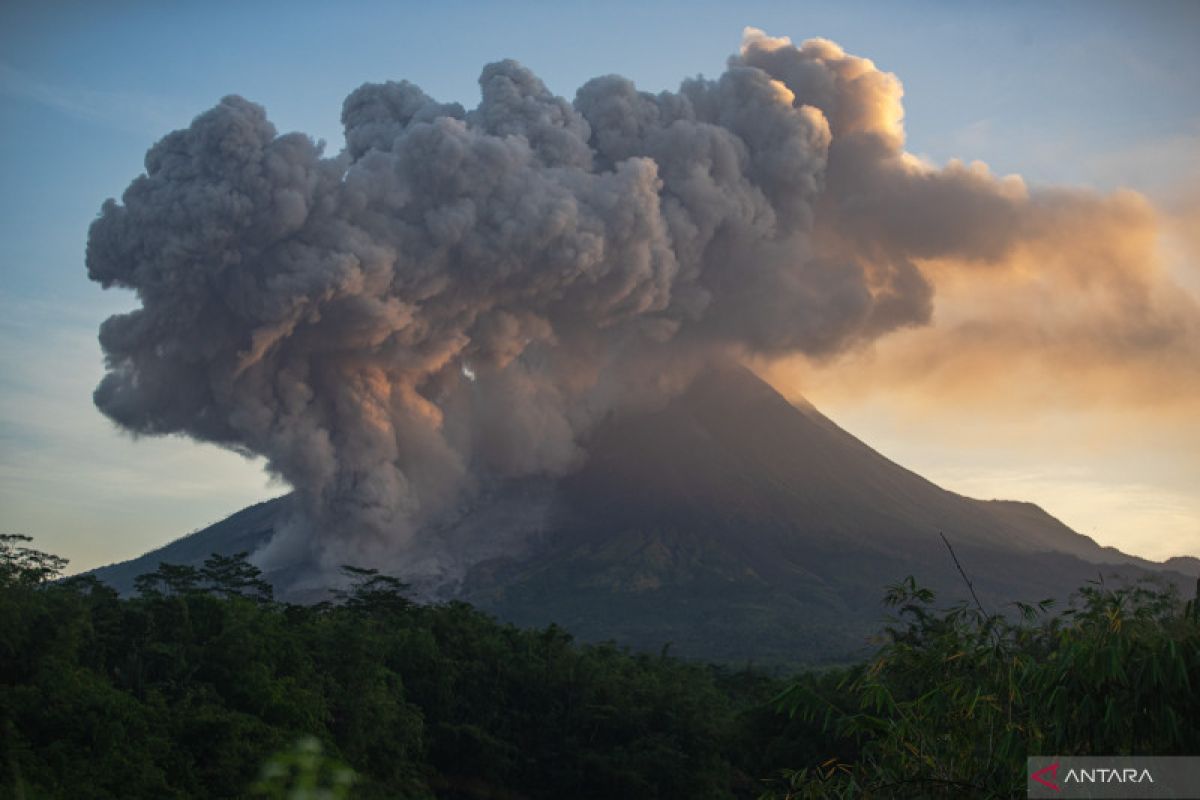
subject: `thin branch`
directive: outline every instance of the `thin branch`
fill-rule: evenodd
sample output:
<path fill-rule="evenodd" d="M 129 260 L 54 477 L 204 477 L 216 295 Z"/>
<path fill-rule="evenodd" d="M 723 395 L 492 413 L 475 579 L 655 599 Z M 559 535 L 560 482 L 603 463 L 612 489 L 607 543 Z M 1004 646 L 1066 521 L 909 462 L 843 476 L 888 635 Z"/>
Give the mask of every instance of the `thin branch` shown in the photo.
<path fill-rule="evenodd" d="M 958 570 L 965 582 L 976 605 L 985 619 L 989 616 L 984 609 L 974 589 L 971 581 L 963 569 L 950 543 L 944 533 L 939 530 L 939 535 L 947 547 Z"/>

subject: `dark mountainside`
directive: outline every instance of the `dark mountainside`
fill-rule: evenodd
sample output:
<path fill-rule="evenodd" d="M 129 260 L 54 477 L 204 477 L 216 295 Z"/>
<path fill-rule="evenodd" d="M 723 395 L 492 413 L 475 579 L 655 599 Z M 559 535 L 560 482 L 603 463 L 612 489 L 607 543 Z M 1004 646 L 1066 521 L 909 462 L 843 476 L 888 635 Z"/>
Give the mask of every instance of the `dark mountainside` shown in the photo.
<path fill-rule="evenodd" d="M 707 374 L 660 412 L 606 422 L 593 434 L 586 466 L 553 487 L 553 510 L 530 546 L 481 561 L 468 571 L 454 595 L 521 626 L 557 623 L 585 641 L 612 640 L 638 649 L 657 650 L 669 643 L 674 654 L 718 661 L 775 664 L 846 661 L 869 653 L 868 634 L 879 629 L 882 588 L 911 574 L 947 601 L 966 597 L 966 589 L 938 533 L 944 531 L 987 610 L 999 610 L 1014 600 L 1060 599 L 1087 580 L 1138 577 L 1151 569 L 1188 592 L 1192 581 L 1182 573 L 1200 574 L 1194 559 L 1177 558 L 1162 566 L 1104 548 L 1029 503 L 973 500 L 948 492 L 879 455 L 808 405 L 794 406 L 746 369 L 726 367 Z M 95 575 L 128 593 L 136 576 L 154 570 L 159 562 L 197 564 L 210 554 L 252 550 L 268 538 L 286 497 L 248 508 L 217 524 L 134 560 L 96 570 Z M 486 508 L 458 525 L 479 527 L 479 519 L 521 519 L 520 514 L 495 515 Z M 493 536 L 518 540 L 525 531 L 496 530 Z M 287 575 L 269 575 L 286 596 Z M 503 495 L 488 508 L 520 503 Z"/>

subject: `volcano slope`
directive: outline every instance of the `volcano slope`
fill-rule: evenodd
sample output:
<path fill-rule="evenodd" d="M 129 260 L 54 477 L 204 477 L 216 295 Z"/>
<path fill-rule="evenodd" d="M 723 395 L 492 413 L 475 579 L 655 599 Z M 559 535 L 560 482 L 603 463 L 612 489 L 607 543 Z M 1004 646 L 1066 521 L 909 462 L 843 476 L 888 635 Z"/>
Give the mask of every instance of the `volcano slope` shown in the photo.
<path fill-rule="evenodd" d="M 948 603 L 966 599 L 967 589 L 940 534 L 945 534 L 987 611 L 1004 611 L 1012 601 L 1065 600 L 1086 580 L 1129 581 L 1152 575 L 1188 591 L 1193 559 L 1172 559 L 1168 567 L 1101 547 L 1030 503 L 974 500 L 946 491 L 876 452 L 805 403 L 792 404 L 744 367 L 720 367 L 699 377 L 688 390 L 655 412 L 607 420 L 594 431 L 582 469 L 553 483 L 503 487 L 440 535 L 476 552 L 435 596 L 465 600 L 520 626 L 559 625 L 585 641 L 613 640 L 630 647 L 722 662 L 767 665 L 816 664 L 853 660 L 867 653 L 886 612 L 880 602 L 886 586 L 911 575 Z M 128 592 L 134 577 L 164 562 L 198 564 L 210 554 L 252 550 L 269 538 L 287 497 L 260 504 L 138 559 L 99 569 L 98 577 Z M 304 564 L 267 575 L 286 599 Z M 512 513 L 528 499 L 545 505 L 544 514 Z M 515 543 L 504 547 L 473 545 L 485 541 Z"/>

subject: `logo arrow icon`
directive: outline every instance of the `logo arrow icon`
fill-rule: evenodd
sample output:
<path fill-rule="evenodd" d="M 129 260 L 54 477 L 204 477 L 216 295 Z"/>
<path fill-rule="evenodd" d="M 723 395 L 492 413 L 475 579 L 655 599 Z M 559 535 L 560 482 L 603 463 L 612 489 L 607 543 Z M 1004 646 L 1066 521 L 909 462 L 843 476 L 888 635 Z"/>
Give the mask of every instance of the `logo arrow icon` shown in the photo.
<path fill-rule="evenodd" d="M 1031 773 L 1031 779 L 1055 791 L 1061 791 L 1061 787 L 1056 783 L 1059 764 L 1060 763 L 1056 762 Z"/>

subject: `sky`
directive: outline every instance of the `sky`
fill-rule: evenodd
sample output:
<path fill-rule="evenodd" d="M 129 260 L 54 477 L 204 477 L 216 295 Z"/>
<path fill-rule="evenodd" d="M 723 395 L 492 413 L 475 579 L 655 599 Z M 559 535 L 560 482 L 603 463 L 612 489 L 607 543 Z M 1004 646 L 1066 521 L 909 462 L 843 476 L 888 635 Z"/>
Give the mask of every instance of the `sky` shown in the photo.
<path fill-rule="evenodd" d="M 83 258 L 88 226 L 106 198 L 121 195 L 152 143 L 233 92 L 263 105 L 280 131 L 300 130 L 339 150 L 341 100 L 362 82 L 407 78 L 441 101 L 475 105 L 479 70 L 489 61 L 514 57 L 567 99 L 592 76 L 618 72 L 650 91 L 676 89 L 683 77 L 719 74 L 749 25 L 795 41 L 824 36 L 897 76 L 904 87 L 906 149 L 929 164 L 981 161 L 996 175 L 1018 175 L 1030 187 L 1066 186 L 1122 195 L 1140 221 L 1137 246 L 1181 292 L 1200 295 L 1200 97 L 1193 80 L 1200 71 L 1200 7 L 1193 3 L 822 4 L 806 3 L 407 4 L 403 3 L 109 4 L 8 2 L 0 10 L 0 151 L 7 188 L 0 195 L 0 530 L 24 533 L 80 570 L 137 555 L 288 488 L 267 478 L 260 462 L 180 437 L 131 437 L 95 410 L 90 395 L 105 371 L 95 333 L 105 317 L 135 306 L 131 295 L 87 281 Z M 803 396 L 885 455 L 950 489 L 976 497 L 1029 499 L 1102 543 L 1152 558 L 1200 553 L 1200 387 L 1194 371 L 1148 346 L 1108 346 L 1105 331 L 1078 324 L 1071 309 L 1094 289 L 1086 280 L 1049 285 L 1039 281 L 1039 265 L 1061 258 L 1101 261 L 1128 238 L 1096 236 L 1096 253 L 1085 248 L 1091 232 L 1046 233 L 1003 273 L 960 281 L 949 264 L 920 265 L 938 278 L 933 325 L 897 332 L 863 349 L 818 364 L 799 359 L 757 366 L 784 394 Z"/>

